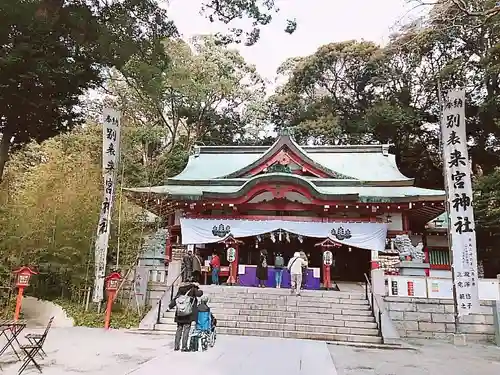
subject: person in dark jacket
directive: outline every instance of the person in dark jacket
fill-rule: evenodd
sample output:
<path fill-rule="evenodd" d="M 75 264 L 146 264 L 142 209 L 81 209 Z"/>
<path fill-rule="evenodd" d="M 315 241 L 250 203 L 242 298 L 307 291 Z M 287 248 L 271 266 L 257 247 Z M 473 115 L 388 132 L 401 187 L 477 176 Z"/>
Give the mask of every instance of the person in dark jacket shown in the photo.
<path fill-rule="evenodd" d="M 201 279 L 201 270 L 203 263 L 203 261 L 201 257 L 198 249 L 195 249 L 195 252 L 192 258 L 193 260 L 193 267 L 192 276 L 194 280 L 194 281 L 199 283 Z"/>
<path fill-rule="evenodd" d="M 182 281 L 184 282 L 190 282 L 193 275 L 193 254 L 192 250 L 188 250 L 186 254 L 184 256 L 182 260 Z"/>
<path fill-rule="evenodd" d="M 258 279 L 259 283 L 259 287 L 265 287 L 265 284 L 268 279 L 268 273 L 267 254 L 267 250 L 263 249 L 264 250 L 261 250 L 259 262 L 256 269 L 256 275 Z"/>
<path fill-rule="evenodd" d="M 177 309 L 174 319 L 175 323 L 177 323 L 177 328 L 174 343 L 174 350 L 177 351 L 181 348 L 181 337 L 182 339 L 182 351 L 188 351 L 188 341 L 192 322 L 197 322 L 197 298 L 199 298 L 203 295 L 203 291 L 199 289 L 198 283 L 187 282 L 189 283 L 181 283 L 181 284 L 175 297 L 168 306 L 169 310 L 176 307 L 176 302 L 179 297 L 187 295 L 191 298 L 192 307 L 192 311 L 190 315 L 182 316 L 178 315 Z"/>

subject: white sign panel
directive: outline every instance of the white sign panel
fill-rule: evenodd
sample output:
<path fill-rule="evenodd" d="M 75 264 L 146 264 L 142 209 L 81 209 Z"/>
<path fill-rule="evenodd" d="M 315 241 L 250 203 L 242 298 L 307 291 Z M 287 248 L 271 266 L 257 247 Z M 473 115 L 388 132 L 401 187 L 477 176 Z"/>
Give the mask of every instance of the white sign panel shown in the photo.
<path fill-rule="evenodd" d="M 389 296 L 407 297 L 426 298 L 427 296 L 426 282 L 425 278 L 398 277 L 392 277 L 388 279 Z"/>
<path fill-rule="evenodd" d="M 112 208 L 115 189 L 116 177 L 116 169 L 118 164 L 120 135 L 120 113 L 113 109 L 103 109 L 103 174 L 104 194 L 99 217 L 95 247 L 95 282 L 93 294 L 93 301 L 98 302 L 102 301 L 104 297 L 104 285 L 106 273 L 106 264 Z"/>
<path fill-rule="evenodd" d="M 428 298 L 437 298 L 444 299 L 453 298 L 453 287 L 451 279 L 436 279 L 428 278 L 427 280 L 428 294 Z"/>
<path fill-rule="evenodd" d="M 444 167 L 447 192 L 447 200 L 450 219 L 450 232 L 453 256 L 453 262 L 452 266 L 454 270 L 456 295 L 459 316 L 464 316 L 479 310 L 477 261 L 475 226 L 472 203 L 473 197 L 471 179 L 471 169 L 468 154 L 465 115 L 465 90 L 456 90 L 443 93 L 443 109 L 441 127 Z"/>

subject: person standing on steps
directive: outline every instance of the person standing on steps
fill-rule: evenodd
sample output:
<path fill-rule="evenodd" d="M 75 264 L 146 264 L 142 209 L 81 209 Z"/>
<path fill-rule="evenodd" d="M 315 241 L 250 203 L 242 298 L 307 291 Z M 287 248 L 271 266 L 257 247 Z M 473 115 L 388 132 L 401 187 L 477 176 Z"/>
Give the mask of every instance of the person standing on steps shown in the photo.
<path fill-rule="evenodd" d="M 256 275 L 258 280 L 258 286 L 264 288 L 265 284 L 268 279 L 268 273 L 267 254 L 267 250 L 263 249 L 262 249 L 260 253 L 259 263 L 258 263 L 256 271 Z"/>
<path fill-rule="evenodd" d="M 305 289 L 307 281 L 307 274 L 308 258 L 306 254 L 302 249 L 300 252 L 300 256 L 304 261 L 302 268 L 302 275 L 301 286 L 300 284 L 301 289 Z"/>
<path fill-rule="evenodd" d="M 275 257 L 274 267 L 275 269 L 275 282 L 276 288 L 281 288 L 283 270 L 284 266 L 284 260 L 281 254 L 277 253 Z"/>
<path fill-rule="evenodd" d="M 298 296 L 300 296 L 300 292 L 302 281 L 302 270 L 304 266 L 307 267 L 307 262 L 300 256 L 300 252 L 295 252 L 293 257 L 290 260 L 287 267 L 291 275 L 291 294 L 295 293 Z"/>
<path fill-rule="evenodd" d="M 199 253 L 199 249 L 195 249 L 195 252 L 193 258 L 193 270 L 192 275 L 195 282 L 199 283 L 201 279 L 201 275 L 202 259 Z"/>
<path fill-rule="evenodd" d="M 219 285 L 219 277 L 220 267 L 221 265 L 219 256 L 218 256 L 216 251 L 214 249 L 213 253 L 212 258 L 210 262 L 210 265 L 212 269 L 212 284 L 215 285 Z"/>
<path fill-rule="evenodd" d="M 182 270 L 183 268 L 182 277 L 182 281 L 184 282 L 188 282 L 191 280 L 193 273 L 193 253 L 191 249 L 190 248 L 184 256 L 183 255 L 182 264 Z"/>

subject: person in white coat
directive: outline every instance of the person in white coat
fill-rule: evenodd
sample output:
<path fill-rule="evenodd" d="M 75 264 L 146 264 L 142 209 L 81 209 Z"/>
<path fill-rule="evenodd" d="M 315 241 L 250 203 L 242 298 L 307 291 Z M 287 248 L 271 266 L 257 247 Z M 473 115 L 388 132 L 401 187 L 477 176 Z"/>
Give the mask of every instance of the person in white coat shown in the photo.
<path fill-rule="evenodd" d="M 290 259 L 287 267 L 290 272 L 291 276 L 291 293 L 293 294 L 295 290 L 296 296 L 300 296 L 300 292 L 302 281 L 302 271 L 303 267 L 307 267 L 307 262 L 301 257 L 299 252 L 295 252 L 293 257 Z"/>

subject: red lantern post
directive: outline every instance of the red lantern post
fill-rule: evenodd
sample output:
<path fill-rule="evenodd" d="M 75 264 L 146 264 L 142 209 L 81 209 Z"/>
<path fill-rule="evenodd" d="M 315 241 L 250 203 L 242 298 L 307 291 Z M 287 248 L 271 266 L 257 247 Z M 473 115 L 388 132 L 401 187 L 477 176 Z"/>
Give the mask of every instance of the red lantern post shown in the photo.
<path fill-rule="evenodd" d="M 107 295 L 107 304 L 105 316 L 105 323 L 104 328 L 109 329 L 110 320 L 113 302 L 121 280 L 122 279 L 120 273 L 114 272 L 109 275 L 105 279 Z"/>
<path fill-rule="evenodd" d="M 238 263 L 239 249 L 239 245 L 244 243 L 242 241 L 235 239 L 231 234 L 225 240 L 221 241 L 225 244 L 227 253 L 227 259 L 229 263 L 229 276 L 227 282 L 228 285 L 233 285 L 237 284 L 238 280 Z"/>
<path fill-rule="evenodd" d="M 24 289 L 29 286 L 31 276 L 37 274 L 37 273 L 30 268 L 25 266 L 24 266 L 13 272 L 16 274 L 16 286 L 18 289 L 18 293 L 16 302 L 16 306 L 14 316 L 14 321 L 17 321 L 19 318 L 22 302 L 23 297 Z"/>
<path fill-rule="evenodd" d="M 333 254 L 329 249 L 337 247 L 341 247 L 342 245 L 328 238 L 323 241 L 319 243 L 315 244 L 315 246 L 320 246 L 323 251 L 323 282 L 324 288 L 328 290 L 332 288 L 331 281 L 331 268 L 333 261 Z"/>

